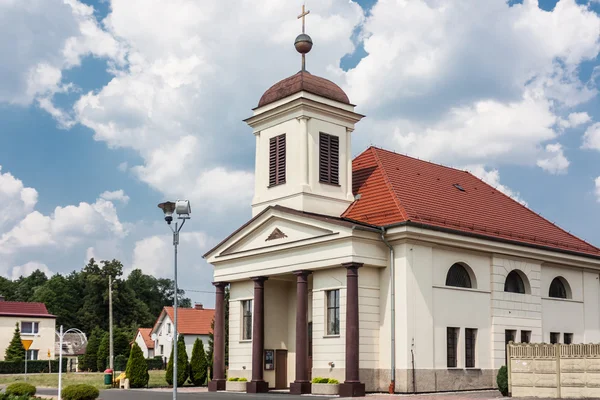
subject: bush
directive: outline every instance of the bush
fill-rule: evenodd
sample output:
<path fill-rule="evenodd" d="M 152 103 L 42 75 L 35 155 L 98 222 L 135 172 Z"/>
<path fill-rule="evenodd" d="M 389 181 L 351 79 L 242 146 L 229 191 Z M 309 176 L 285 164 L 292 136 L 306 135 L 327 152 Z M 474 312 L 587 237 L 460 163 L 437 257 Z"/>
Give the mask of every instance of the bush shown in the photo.
<path fill-rule="evenodd" d="M 499 369 L 496 380 L 498 387 L 499 391 L 501 392 L 503 396 L 508 396 L 508 376 L 507 367 L 503 366 Z"/>
<path fill-rule="evenodd" d="M 327 383 L 330 384 L 339 384 L 339 381 L 335 379 L 331 378 L 329 378 Z"/>
<path fill-rule="evenodd" d="M 241 378 L 235 377 L 232 377 L 228 378 L 228 381 L 236 382 Z"/>
<path fill-rule="evenodd" d="M 19 325 L 20 324 L 16 323 L 14 332 L 11 341 L 9 345 L 6 349 L 4 360 L 11 362 L 16 362 L 24 360 L 25 356 L 25 349 L 22 343 L 20 334 Z"/>
<path fill-rule="evenodd" d="M 117 355 L 114 360 L 114 367 L 116 371 L 124 371 L 126 368 L 128 363 L 128 359 L 123 355 Z"/>
<path fill-rule="evenodd" d="M 189 369 L 188 359 L 185 347 L 184 336 L 180 335 L 177 341 L 177 347 L 176 347 L 178 356 L 177 375 L 177 385 L 182 386 L 186 381 L 188 377 Z M 174 351 L 171 351 L 171 353 L 167 367 L 166 373 L 165 377 L 168 384 L 173 386 L 173 359 Z"/>
<path fill-rule="evenodd" d="M 131 388 L 142 388 L 147 386 L 149 380 L 148 367 L 142 351 L 138 344 L 134 342 L 126 368 L 126 375 L 129 380 Z"/>
<path fill-rule="evenodd" d="M 36 387 L 28 383 L 24 382 L 15 383 L 11 384 L 6 388 L 5 393 L 9 395 L 16 396 L 34 396 L 36 393 Z"/>
<path fill-rule="evenodd" d="M 241 377 L 243 378 L 238 378 L 238 381 L 241 382 L 247 382 L 247 378 Z"/>
<path fill-rule="evenodd" d="M 208 363 L 206 357 L 202 340 L 197 338 L 194 343 L 192 354 L 190 362 L 190 375 L 189 379 L 193 386 L 200 386 L 204 384 L 206 380 L 207 374 Z"/>
<path fill-rule="evenodd" d="M 324 384 L 329 383 L 329 378 L 316 377 L 312 379 L 312 383 L 321 384 L 326 383 Z"/>
<path fill-rule="evenodd" d="M 99 396 L 99 390 L 91 385 L 81 384 L 66 386 L 62 391 L 61 396 L 63 400 L 96 400 Z"/>
<path fill-rule="evenodd" d="M 24 373 L 25 367 L 24 361 L 13 361 L 15 362 L 0 361 L 0 374 L 15 374 Z M 49 373 L 49 364 L 47 360 L 27 360 L 27 373 Z M 52 372 L 58 372 L 59 363 L 58 360 L 51 360 L 50 364 Z M 67 359 L 63 357 L 63 372 L 67 372 Z"/>

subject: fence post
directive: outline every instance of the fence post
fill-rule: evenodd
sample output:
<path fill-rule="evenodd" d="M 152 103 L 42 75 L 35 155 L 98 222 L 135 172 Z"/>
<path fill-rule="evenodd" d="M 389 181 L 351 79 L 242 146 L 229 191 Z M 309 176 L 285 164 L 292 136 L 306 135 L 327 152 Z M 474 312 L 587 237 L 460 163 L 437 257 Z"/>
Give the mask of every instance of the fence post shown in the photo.
<path fill-rule="evenodd" d="M 557 379 L 557 398 L 561 398 L 561 349 L 561 345 L 557 343 L 557 344 L 554 345 L 555 347 L 556 367 Z"/>

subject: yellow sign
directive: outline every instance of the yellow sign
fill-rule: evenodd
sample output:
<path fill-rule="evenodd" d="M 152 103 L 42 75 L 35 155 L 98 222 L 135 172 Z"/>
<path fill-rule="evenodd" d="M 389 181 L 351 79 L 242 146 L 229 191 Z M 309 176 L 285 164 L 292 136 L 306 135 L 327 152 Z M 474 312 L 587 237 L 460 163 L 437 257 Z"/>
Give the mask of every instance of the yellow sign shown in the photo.
<path fill-rule="evenodd" d="M 21 340 L 23 345 L 25 349 L 25 350 L 29 350 L 30 347 L 33 341 L 34 340 Z"/>
<path fill-rule="evenodd" d="M 48 358 L 52 357 L 51 356 L 51 352 L 49 348 L 47 354 Z"/>

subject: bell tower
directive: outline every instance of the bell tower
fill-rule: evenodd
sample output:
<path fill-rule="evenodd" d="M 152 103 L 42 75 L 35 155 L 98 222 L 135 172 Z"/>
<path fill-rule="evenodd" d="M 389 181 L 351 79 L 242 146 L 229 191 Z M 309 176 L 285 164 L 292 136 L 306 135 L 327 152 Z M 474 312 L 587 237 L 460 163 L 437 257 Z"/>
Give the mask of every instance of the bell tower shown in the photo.
<path fill-rule="evenodd" d="M 304 19 L 308 12 L 302 12 L 298 18 L 302 18 L 302 33 L 295 39 L 295 48 L 302 56 L 301 71 L 275 84 L 264 93 L 250 118 L 244 120 L 253 130 L 256 140 L 255 167 L 255 190 L 252 204 L 253 216 L 269 206 L 279 205 L 301 211 L 339 217 L 354 200 L 352 190 L 352 170 L 351 137 L 354 127 L 364 116 L 356 113 L 345 92 L 336 84 L 326 79 L 310 74 L 306 69 L 306 55 L 313 46 L 312 38 L 304 32 Z"/>

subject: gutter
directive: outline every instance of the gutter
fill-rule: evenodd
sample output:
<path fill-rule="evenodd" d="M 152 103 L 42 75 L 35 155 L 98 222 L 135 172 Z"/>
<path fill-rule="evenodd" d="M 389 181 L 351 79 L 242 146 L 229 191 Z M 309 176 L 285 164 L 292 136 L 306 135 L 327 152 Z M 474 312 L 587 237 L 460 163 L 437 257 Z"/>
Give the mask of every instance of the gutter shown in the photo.
<path fill-rule="evenodd" d="M 393 246 L 385 239 L 385 228 L 381 227 L 381 238 L 385 245 L 389 248 L 390 252 L 389 269 L 390 267 L 390 282 L 391 304 L 390 310 L 391 312 L 391 326 L 390 330 L 391 340 L 391 348 L 390 352 L 391 362 L 391 381 L 389 387 L 389 393 L 394 395 L 395 389 L 395 381 L 396 359 L 395 328 L 395 258 Z"/>

